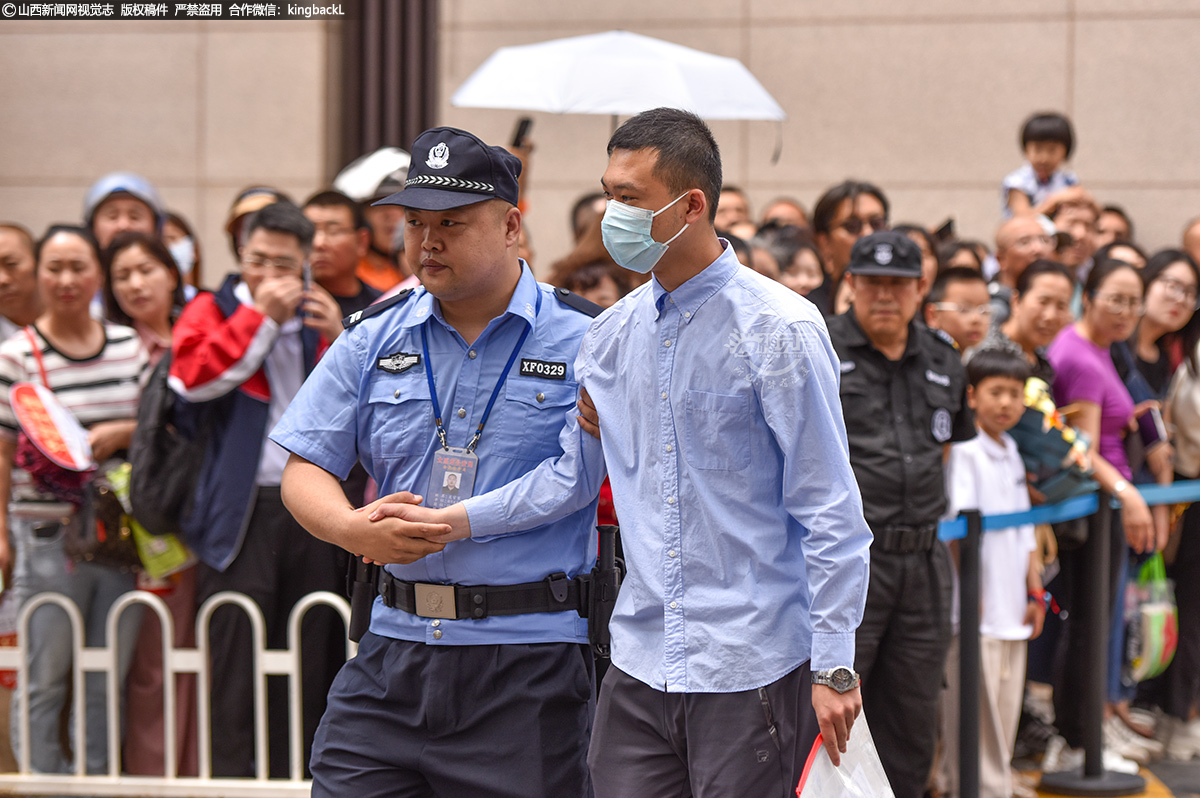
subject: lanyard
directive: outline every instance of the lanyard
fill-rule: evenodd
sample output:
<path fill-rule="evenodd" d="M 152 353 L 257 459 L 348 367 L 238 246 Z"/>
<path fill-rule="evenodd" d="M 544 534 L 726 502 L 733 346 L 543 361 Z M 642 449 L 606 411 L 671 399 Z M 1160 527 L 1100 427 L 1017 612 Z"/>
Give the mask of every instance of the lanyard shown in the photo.
<path fill-rule="evenodd" d="M 468 452 L 474 452 L 480 440 L 484 427 L 500 391 L 530 331 L 532 324 L 527 324 L 509 358 L 490 397 L 478 426 L 472 438 L 465 447 Z M 440 404 L 437 395 L 429 353 L 426 326 L 422 325 L 421 333 L 423 353 L 428 383 L 434 411 L 436 430 L 443 449 L 449 449 L 447 438 L 442 422 Z"/>

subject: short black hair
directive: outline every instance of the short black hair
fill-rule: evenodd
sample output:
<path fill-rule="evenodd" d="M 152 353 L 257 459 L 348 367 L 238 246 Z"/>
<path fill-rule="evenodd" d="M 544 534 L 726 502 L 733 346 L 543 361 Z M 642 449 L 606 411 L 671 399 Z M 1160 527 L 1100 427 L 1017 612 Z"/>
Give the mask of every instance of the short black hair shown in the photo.
<path fill-rule="evenodd" d="M 243 224 L 241 234 L 243 244 L 259 229 L 291 235 L 296 238 L 302 250 L 306 253 L 311 251 L 315 230 L 314 226 L 296 205 L 288 201 L 280 200 L 264 207 L 250 215 Z"/>
<path fill-rule="evenodd" d="M 1134 236 L 1134 225 L 1132 220 L 1123 207 L 1113 204 L 1109 204 L 1101 207 L 1101 215 L 1108 213 L 1120 216 L 1125 223 L 1129 231 L 1129 238 L 1126 240 L 1133 240 Z"/>
<path fill-rule="evenodd" d="M 1032 375 L 1032 368 L 1025 358 L 1013 352 L 1001 349 L 981 349 L 972 356 L 966 367 L 969 386 L 977 387 L 984 379 L 999 377 L 1017 380 L 1024 384 Z"/>
<path fill-rule="evenodd" d="M 36 258 L 37 244 L 32 234 L 26 227 L 14 222 L 0 222 L 0 231 L 9 231 L 17 235 L 21 240 L 29 253 Z"/>
<path fill-rule="evenodd" d="M 811 218 L 812 232 L 829 234 L 832 220 L 842 202 L 848 199 L 854 201 L 860 194 L 868 194 L 875 197 L 883 206 L 885 218 L 890 212 L 890 206 L 881 189 L 868 182 L 856 180 L 846 180 L 826 190 L 814 206 Z"/>
<path fill-rule="evenodd" d="M 350 212 L 353 226 L 356 230 L 371 229 L 362 205 L 340 191 L 329 189 L 319 191 L 308 198 L 303 207 L 346 207 Z"/>
<path fill-rule="evenodd" d="M 1069 269 L 1061 263 L 1047 259 L 1038 259 L 1032 263 L 1018 276 L 1014 289 L 1016 295 L 1023 296 L 1030 288 L 1034 279 L 1039 276 L 1050 274 L 1058 275 L 1064 277 L 1073 287 L 1076 283 L 1075 278 Z"/>
<path fill-rule="evenodd" d="M 939 261 L 944 267 L 960 252 L 966 251 L 971 254 L 977 264 L 977 270 L 982 270 L 982 263 L 977 250 L 972 242 L 961 240 L 943 242 L 937 249 Z"/>
<path fill-rule="evenodd" d="M 1090 299 L 1094 299 L 1101 286 L 1110 275 L 1122 269 L 1129 269 L 1136 275 L 1144 293 L 1145 284 L 1141 273 L 1135 266 L 1120 260 L 1108 259 L 1095 262 L 1088 274 L 1083 287 L 1083 294 Z"/>
<path fill-rule="evenodd" d="M 1148 255 L 1141 247 L 1129 240 L 1116 240 L 1098 249 L 1093 255 L 1093 262 L 1099 262 L 1103 260 L 1120 260 L 1125 263 L 1121 258 L 1116 257 L 1111 253 L 1115 249 L 1124 247 L 1132 250 L 1139 254 L 1144 262 L 1148 261 Z M 1136 269 L 1136 264 L 1129 264 L 1135 266 Z"/>
<path fill-rule="evenodd" d="M 1044 112 L 1032 115 L 1023 125 L 1021 136 L 1021 146 L 1024 151 L 1031 142 L 1057 142 L 1063 144 L 1066 151 L 1065 155 L 1068 159 L 1073 151 L 1074 141 L 1073 129 L 1069 120 L 1064 115 L 1053 112 Z"/>
<path fill-rule="evenodd" d="M 779 265 L 781 273 L 789 271 L 795 264 L 795 258 L 802 251 L 810 251 L 815 255 L 820 269 L 824 273 L 824 261 L 812 240 L 810 231 L 806 228 L 781 224 L 773 220 L 760 227 L 750 243 L 765 249 L 774 256 Z"/>
<path fill-rule="evenodd" d="M 572 208 L 570 217 L 572 230 L 576 237 L 580 236 L 583 231 L 583 227 L 579 223 L 579 215 L 585 208 L 589 209 L 594 202 L 605 199 L 604 193 L 600 192 L 591 192 L 584 195 L 577 199 Z"/>
<path fill-rule="evenodd" d="M 82 239 L 89 247 L 99 266 L 101 259 L 99 245 L 91 229 L 76 225 L 64 224 L 54 224 L 49 227 L 41 238 L 36 243 L 34 254 L 36 263 L 40 263 L 42 252 L 44 247 L 48 241 L 57 235 L 62 234 L 74 235 Z"/>
<path fill-rule="evenodd" d="M 958 282 L 974 282 L 982 284 L 986 287 L 987 283 L 981 272 L 968 267 L 948 267 L 939 272 L 925 300 L 927 304 L 939 303 L 943 301 L 950 284 Z"/>
<path fill-rule="evenodd" d="M 743 239 L 733 234 L 724 231 L 721 236 L 729 242 L 730 246 L 739 262 L 748 262 L 750 259 L 750 254 L 751 250 L 749 244 Z M 745 260 L 743 261 L 743 255 L 745 256 Z"/>
<path fill-rule="evenodd" d="M 652 173 L 673 192 L 680 193 L 695 188 L 703 190 L 709 205 L 709 222 L 714 221 L 722 183 L 722 164 L 718 145 L 710 129 L 700 117 L 690 112 L 672 108 L 656 108 L 639 114 L 626 121 L 613 134 L 608 143 L 607 152 L 610 157 L 617 149 L 632 151 L 651 149 L 658 153 Z"/>

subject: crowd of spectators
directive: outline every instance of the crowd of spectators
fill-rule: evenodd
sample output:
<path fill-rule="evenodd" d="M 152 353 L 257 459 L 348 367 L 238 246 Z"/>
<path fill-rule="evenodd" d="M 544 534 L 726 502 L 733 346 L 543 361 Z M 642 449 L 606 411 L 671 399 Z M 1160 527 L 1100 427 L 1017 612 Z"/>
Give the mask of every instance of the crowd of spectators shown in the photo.
<path fill-rule="evenodd" d="M 347 553 L 304 532 L 282 505 L 278 485 L 287 453 L 266 437 L 347 317 L 389 294 L 418 285 L 403 251 L 402 212 L 370 203 L 402 186 L 403 172 L 385 174 L 356 196 L 325 188 L 298 205 L 278 189 L 254 185 L 233 198 L 225 225 L 237 269 L 220 280 L 186 219 L 169 211 L 154 186 L 134 173 L 107 174 L 87 192 L 81 218 L 34 235 L 17 221 L 0 223 L 0 512 L 9 533 L 0 537 L 0 562 L 14 607 L 45 589 L 69 595 L 83 612 L 87 645 L 105 645 L 107 611 L 127 589 L 152 590 L 171 608 L 176 646 L 194 646 L 196 607 L 223 590 L 250 595 L 264 612 L 267 647 L 287 647 L 289 614 L 296 601 L 313 590 L 344 592 Z M 966 396 L 961 415 L 931 422 L 946 454 L 918 477 L 946 487 L 947 514 L 979 504 L 962 469 L 1006 467 L 1021 456 L 1009 434 L 1012 400 L 1024 409 L 1027 379 L 1040 380 L 1087 446 L 1087 473 L 1121 502 L 1110 533 L 1112 579 L 1104 610 L 1113 633 L 1104 739 L 1108 766 L 1200 756 L 1200 722 L 1195 719 L 1200 670 L 1200 510 L 1147 507 L 1135 486 L 1200 477 L 1200 376 L 1197 365 L 1200 222 L 1189 223 L 1178 246 L 1147 253 L 1135 240 L 1135 220 L 1064 167 L 1076 144 L 1070 122 L 1058 114 L 1037 114 L 1021 130 L 1023 165 L 1003 179 L 997 229 L 991 242 L 959 239 L 940 219 L 894 225 L 886 191 L 871 182 L 850 179 L 830 187 L 810 207 L 790 196 L 772 198 L 755 217 L 747 192 L 724 185 L 714 222 L 743 265 L 810 299 L 827 318 L 852 392 L 854 335 L 864 335 L 888 354 L 865 307 L 891 317 L 939 357 L 963 363 L 928 381 Z M 984 570 L 984 638 L 1002 640 L 1003 683 L 984 666 L 984 795 L 1026 794 L 1029 785 L 1009 771 L 1014 755 L 1051 770 L 1079 764 L 1083 737 L 1080 689 L 1086 628 L 1051 617 L 1027 657 L 1048 607 L 1072 610 L 1085 559 L 1053 530 L 1012 529 L 1007 570 L 995 564 Z M 202 493 L 178 522 L 193 555 L 184 567 L 154 578 L 136 562 L 97 555 L 93 487 L 48 476 L 14 412 L 6 388 L 21 381 L 44 385 L 87 429 L 100 481 L 121 464 L 134 436 L 139 391 L 160 364 L 183 407 L 202 408 L 210 454 L 199 478 Z M 214 775 L 254 775 L 251 624 L 240 609 L 222 608 L 210 623 Z M 29 628 L 29 738 L 19 735 L 19 707 L 13 706 L 12 743 L 30 746 L 34 770 L 51 774 L 71 770 L 64 732 L 71 660 L 70 630 L 61 611 L 38 609 Z M 155 617 L 132 610 L 123 613 L 116 640 L 125 707 L 122 770 L 149 776 L 163 771 L 161 630 Z M 1125 590 L 1141 561 L 1160 551 L 1177 586 L 1180 643 L 1173 665 L 1153 682 L 1134 684 L 1125 653 Z M 576 242 L 572 250 L 540 269 L 526 234 L 523 256 L 549 280 L 607 308 L 649 278 L 618 267 L 601 240 L 604 194 L 586 194 L 564 215 Z M 336 614 L 318 607 L 303 622 L 303 739 L 307 754 L 329 685 L 345 657 L 344 631 Z M 915 759 L 921 791 L 956 796 L 954 698 L 944 690 L 942 721 L 917 713 L 937 762 Z M 87 771 L 109 769 L 104 678 L 90 673 L 86 685 Z M 176 718 L 179 774 L 197 773 L 195 680 L 180 676 Z M 269 685 L 270 774 L 288 775 L 287 685 L 273 677 Z M 904 285 L 882 268 L 908 251 L 889 237 L 870 257 L 883 271 L 864 270 L 860 239 L 890 230 L 910 241 L 921 269 Z M 957 593 L 935 582 L 920 601 L 953 619 Z M 343 485 L 356 507 L 374 498 L 374 487 L 360 466 Z M 841 393 L 855 461 L 857 410 L 872 404 Z M 952 638 L 925 651 L 947 668 L 947 684 L 955 683 Z M 894 618 L 879 621 L 877 643 L 913 632 Z M 882 719 L 885 713 L 865 677 L 866 712 Z M 1012 502 L 1044 500 L 1033 478 Z M 1144 439 L 1145 418 L 1154 418 L 1164 439 Z M 601 515 L 612 516 L 611 494 L 602 494 Z M 530 209 L 542 225 L 551 213 Z"/>

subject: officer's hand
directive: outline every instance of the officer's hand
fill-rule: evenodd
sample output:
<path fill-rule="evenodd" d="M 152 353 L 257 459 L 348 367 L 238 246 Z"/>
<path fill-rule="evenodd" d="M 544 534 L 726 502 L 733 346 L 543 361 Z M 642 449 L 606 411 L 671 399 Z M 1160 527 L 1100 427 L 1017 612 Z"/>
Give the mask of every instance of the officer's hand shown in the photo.
<path fill-rule="evenodd" d="M 842 694 L 828 686 L 813 684 L 811 692 L 813 705 L 826 750 L 834 766 L 840 765 L 840 754 L 846 752 L 852 725 L 861 711 L 862 704 L 860 688 L 856 688 Z"/>
<path fill-rule="evenodd" d="M 281 325 L 293 316 L 303 296 L 303 285 L 299 275 L 285 275 L 264 278 L 253 291 L 254 306 L 260 313 L 271 318 Z"/>
<path fill-rule="evenodd" d="M 586 389 L 581 388 L 580 397 L 577 401 L 577 408 L 580 412 L 578 419 L 582 429 L 597 439 L 601 439 L 598 413 Z"/>
<path fill-rule="evenodd" d="M 332 343 L 342 331 L 341 320 L 342 316 L 340 308 L 330 293 L 320 286 L 314 284 L 303 296 L 302 308 L 305 314 L 304 325 L 317 330 L 328 342 Z"/>
<path fill-rule="evenodd" d="M 444 526 L 446 531 L 427 537 L 430 541 L 443 544 L 470 537 L 470 525 L 465 506 L 460 503 L 441 509 L 433 509 L 405 503 L 386 503 L 378 505 L 370 515 L 372 522 L 390 518 L 402 519 L 409 522 Z"/>
<path fill-rule="evenodd" d="M 380 498 L 370 504 L 355 510 L 352 516 L 352 523 L 355 528 L 348 546 L 356 556 L 361 556 L 367 564 L 409 564 L 429 554 L 441 551 L 445 544 L 431 539 L 447 532 L 449 528 L 443 524 L 420 522 L 391 518 L 381 518 L 382 523 L 375 523 L 370 517 L 375 509 L 385 503 L 404 503 L 419 504 L 424 498 L 406 491 L 401 491 Z"/>

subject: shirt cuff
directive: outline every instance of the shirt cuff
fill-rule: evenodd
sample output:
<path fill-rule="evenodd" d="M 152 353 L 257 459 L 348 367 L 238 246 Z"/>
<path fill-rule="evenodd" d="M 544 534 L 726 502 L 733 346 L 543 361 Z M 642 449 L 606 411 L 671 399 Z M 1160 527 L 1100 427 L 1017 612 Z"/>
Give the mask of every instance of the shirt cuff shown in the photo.
<path fill-rule="evenodd" d="M 504 535 L 508 532 L 506 524 L 507 516 L 502 507 L 499 495 L 502 491 L 493 492 L 469 498 L 462 502 L 467 513 L 471 531 L 470 539 L 482 542 L 488 539 Z"/>
<path fill-rule="evenodd" d="M 844 666 L 853 669 L 855 650 L 855 636 L 854 632 L 840 633 L 818 633 L 814 632 L 810 660 L 810 667 L 813 672 L 822 671 Z"/>

